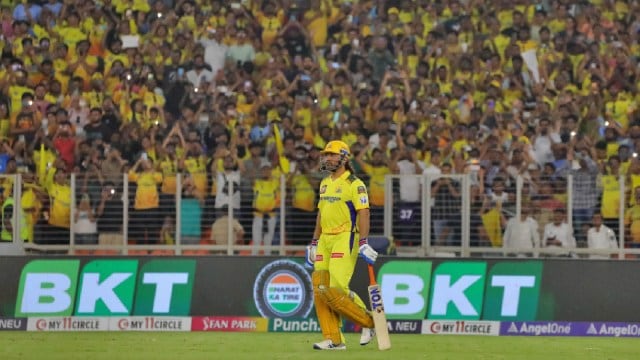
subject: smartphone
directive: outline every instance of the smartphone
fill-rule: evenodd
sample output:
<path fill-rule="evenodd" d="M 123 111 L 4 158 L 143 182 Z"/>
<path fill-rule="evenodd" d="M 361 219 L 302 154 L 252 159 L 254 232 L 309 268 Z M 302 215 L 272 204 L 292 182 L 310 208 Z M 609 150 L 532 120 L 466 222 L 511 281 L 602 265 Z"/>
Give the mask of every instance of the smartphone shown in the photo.
<path fill-rule="evenodd" d="M 111 195 L 114 195 L 115 194 L 115 190 L 113 189 L 110 190 Z"/>
<path fill-rule="evenodd" d="M 354 47 L 358 47 L 360 43 L 359 40 L 360 39 L 355 38 L 357 39 L 353 39 L 353 45 Z"/>
<path fill-rule="evenodd" d="M 21 142 L 25 142 L 26 140 L 25 141 L 25 136 L 23 135 L 19 135 L 18 141 Z"/>
<path fill-rule="evenodd" d="M 310 76 L 306 75 L 301 75 L 300 80 L 303 81 L 309 81 L 311 80 Z"/>
<path fill-rule="evenodd" d="M 338 54 L 338 44 L 335 44 L 335 43 L 331 45 L 331 54 L 335 55 Z"/>
<path fill-rule="evenodd" d="M 180 78 L 181 77 L 184 75 L 184 68 L 181 67 L 177 69 L 177 74 Z"/>
<path fill-rule="evenodd" d="M 230 5 L 231 9 L 232 9 L 236 10 L 241 8 L 241 4 L 239 3 L 233 3 Z"/>
<path fill-rule="evenodd" d="M 332 62 L 331 65 L 333 69 L 338 69 L 340 68 L 340 64 L 337 62 Z"/>
<path fill-rule="evenodd" d="M 132 75 L 131 74 L 127 74 L 126 77 L 126 78 L 129 82 L 132 78 Z"/>
<path fill-rule="evenodd" d="M 488 103 L 488 109 L 494 109 L 495 107 L 495 101 L 493 100 L 489 100 Z"/>
<path fill-rule="evenodd" d="M 334 123 L 334 124 L 339 122 L 340 118 L 340 113 L 339 111 L 335 111 L 333 114 L 333 119 L 332 119 Z"/>
<path fill-rule="evenodd" d="M 157 18 L 160 18 L 158 19 L 162 18 L 163 14 L 159 12 L 158 14 L 157 12 Z"/>
<path fill-rule="evenodd" d="M 146 161 L 147 159 L 148 161 L 148 156 L 146 152 L 143 152 L 141 155 L 141 159 Z"/>

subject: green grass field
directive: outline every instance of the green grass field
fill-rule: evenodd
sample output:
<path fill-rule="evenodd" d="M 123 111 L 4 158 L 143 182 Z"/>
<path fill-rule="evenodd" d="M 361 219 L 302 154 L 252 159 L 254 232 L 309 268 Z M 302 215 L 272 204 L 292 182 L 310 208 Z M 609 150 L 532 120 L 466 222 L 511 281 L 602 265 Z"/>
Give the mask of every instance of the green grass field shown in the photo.
<path fill-rule="evenodd" d="M 358 343 L 359 334 L 347 334 L 348 349 L 344 351 L 317 351 L 312 349 L 312 343 L 320 339 L 318 334 L 232 333 L 213 332 L 205 333 L 117 333 L 113 332 L 95 333 L 57 333 L 5 332 L 0 337 L 0 360 L 19 359 L 170 359 L 174 360 L 191 359 L 231 359 L 235 360 L 280 359 L 392 359 L 489 359 L 493 360 L 502 359 L 638 359 L 639 340 L 618 338 L 563 338 L 541 337 L 495 337 L 400 335 L 392 336 L 393 349 L 385 352 L 378 351 L 375 342 L 363 348 Z"/>

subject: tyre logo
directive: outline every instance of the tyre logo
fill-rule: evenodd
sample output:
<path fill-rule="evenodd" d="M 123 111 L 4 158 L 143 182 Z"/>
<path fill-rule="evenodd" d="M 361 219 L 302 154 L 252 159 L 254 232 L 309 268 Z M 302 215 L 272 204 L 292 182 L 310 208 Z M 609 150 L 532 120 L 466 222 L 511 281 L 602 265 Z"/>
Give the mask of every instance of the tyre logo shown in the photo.
<path fill-rule="evenodd" d="M 303 266 L 290 260 L 278 260 L 268 264 L 261 270 L 256 278 L 254 285 L 254 299 L 257 309 L 263 317 L 272 318 L 299 317 L 307 317 L 313 305 L 313 300 L 311 282 L 310 276 Z"/>

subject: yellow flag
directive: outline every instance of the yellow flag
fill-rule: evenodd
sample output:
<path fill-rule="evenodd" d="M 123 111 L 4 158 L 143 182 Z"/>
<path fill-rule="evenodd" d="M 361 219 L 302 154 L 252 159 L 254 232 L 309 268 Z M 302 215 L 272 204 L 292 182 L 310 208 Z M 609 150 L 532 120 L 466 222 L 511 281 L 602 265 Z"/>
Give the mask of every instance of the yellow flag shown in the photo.
<path fill-rule="evenodd" d="M 39 184 L 42 186 L 46 185 L 45 184 L 46 167 L 45 150 L 45 145 L 41 142 L 40 149 L 40 154 L 39 158 L 38 171 L 37 175 Z"/>
<path fill-rule="evenodd" d="M 274 128 L 274 134 L 276 149 L 278 156 L 280 169 L 284 174 L 288 174 L 290 169 L 290 164 L 288 160 L 284 154 L 284 147 L 281 136 L 280 132 L 279 127 L 276 123 L 271 123 Z"/>

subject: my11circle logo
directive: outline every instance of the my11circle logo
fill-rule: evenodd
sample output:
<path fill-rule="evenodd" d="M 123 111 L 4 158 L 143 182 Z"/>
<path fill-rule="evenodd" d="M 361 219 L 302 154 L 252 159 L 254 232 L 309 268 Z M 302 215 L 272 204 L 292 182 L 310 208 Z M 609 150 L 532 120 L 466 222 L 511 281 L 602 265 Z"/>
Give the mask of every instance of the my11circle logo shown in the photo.
<path fill-rule="evenodd" d="M 272 318 L 299 317 L 307 317 L 312 309 L 313 303 L 313 299 L 311 279 L 305 268 L 301 265 L 290 260 L 285 259 L 272 262 L 263 267 L 257 276 L 254 285 L 254 302 L 259 312 L 263 317 Z"/>

